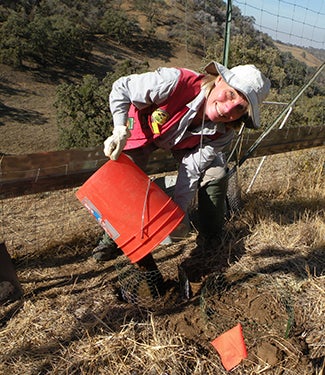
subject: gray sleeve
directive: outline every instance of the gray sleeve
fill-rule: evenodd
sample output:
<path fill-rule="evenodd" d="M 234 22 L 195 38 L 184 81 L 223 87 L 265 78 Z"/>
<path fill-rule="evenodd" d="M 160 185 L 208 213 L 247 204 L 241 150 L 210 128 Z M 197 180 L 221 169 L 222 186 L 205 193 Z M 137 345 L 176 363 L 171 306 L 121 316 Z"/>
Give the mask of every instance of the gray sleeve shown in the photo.
<path fill-rule="evenodd" d="M 110 110 L 113 116 L 113 120 L 114 126 L 126 125 L 128 111 L 131 103 L 133 103 L 137 108 L 142 109 L 154 103 L 159 105 L 161 103 L 170 95 L 177 83 L 181 72 L 175 68 L 160 68 L 155 71 L 141 74 L 134 74 L 120 78 L 113 83 L 112 89 L 109 98 L 110 106 Z"/>

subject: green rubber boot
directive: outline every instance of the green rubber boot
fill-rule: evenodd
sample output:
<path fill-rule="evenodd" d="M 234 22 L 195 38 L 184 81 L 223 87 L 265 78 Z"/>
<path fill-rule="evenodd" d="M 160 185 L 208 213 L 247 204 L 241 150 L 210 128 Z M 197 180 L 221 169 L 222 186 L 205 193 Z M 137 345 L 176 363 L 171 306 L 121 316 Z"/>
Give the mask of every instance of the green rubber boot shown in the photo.
<path fill-rule="evenodd" d="M 198 209 L 199 235 L 197 241 L 198 245 L 202 245 L 204 247 L 211 247 L 221 243 L 225 218 L 225 204 L 227 189 L 227 185 L 228 179 L 226 175 L 223 178 L 210 181 L 198 189 Z"/>

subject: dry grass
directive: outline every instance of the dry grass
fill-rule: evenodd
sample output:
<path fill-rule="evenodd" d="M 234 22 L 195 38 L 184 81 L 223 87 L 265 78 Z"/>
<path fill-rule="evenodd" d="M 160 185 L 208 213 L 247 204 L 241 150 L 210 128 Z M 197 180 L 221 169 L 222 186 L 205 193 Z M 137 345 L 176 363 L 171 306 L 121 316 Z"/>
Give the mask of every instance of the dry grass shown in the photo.
<path fill-rule="evenodd" d="M 96 263 L 91 258 L 91 251 L 100 233 L 95 222 L 76 200 L 73 190 L 23 197 L 1 201 L 2 236 L 14 260 L 25 294 L 21 300 L 1 306 L 0 353 L 0 373 L 17 375 L 56 374 L 127 374 L 138 375 L 227 374 L 210 343 L 226 326 L 226 313 L 235 309 L 238 316 L 227 316 L 243 323 L 245 341 L 249 356 L 232 374 L 239 375 L 313 375 L 324 375 L 325 344 L 324 340 L 325 318 L 325 233 L 324 148 L 269 157 L 249 194 L 243 194 L 245 207 L 226 224 L 227 233 L 223 246 L 208 254 L 202 264 L 196 254 L 195 235 L 170 246 L 158 248 L 153 253 L 165 277 L 177 282 L 177 266 L 184 263 L 195 267 L 194 272 L 202 271 L 201 281 L 191 284 L 198 291 L 190 300 L 181 300 L 174 289 L 165 296 L 165 303 L 149 311 L 121 301 L 117 295 L 118 270 L 115 261 Z M 213 322 L 202 307 L 202 287 L 211 276 L 223 274 L 237 278 L 223 292 L 218 308 L 225 307 Z M 241 171 L 241 184 L 245 193 L 258 161 L 250 160 Z M 216 292 L 214 302 L 221 296 Z M 265 296 L 266 305 L 261 302 Z"/>

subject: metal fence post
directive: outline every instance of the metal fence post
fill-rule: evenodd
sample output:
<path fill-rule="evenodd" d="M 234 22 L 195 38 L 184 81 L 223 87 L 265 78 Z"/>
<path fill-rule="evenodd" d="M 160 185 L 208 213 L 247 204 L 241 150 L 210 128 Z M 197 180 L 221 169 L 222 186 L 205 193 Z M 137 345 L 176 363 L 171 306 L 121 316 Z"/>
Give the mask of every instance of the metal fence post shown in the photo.
<path fill-rule="evenodd" d="M 227 67 L 228 63 L 229 54 L 230 46 L 230 33 L 232 17 L 232 0 L 228 0 L 227 3 L 226 23 L 224 38 L 223 58 L 223 65 Z"/>

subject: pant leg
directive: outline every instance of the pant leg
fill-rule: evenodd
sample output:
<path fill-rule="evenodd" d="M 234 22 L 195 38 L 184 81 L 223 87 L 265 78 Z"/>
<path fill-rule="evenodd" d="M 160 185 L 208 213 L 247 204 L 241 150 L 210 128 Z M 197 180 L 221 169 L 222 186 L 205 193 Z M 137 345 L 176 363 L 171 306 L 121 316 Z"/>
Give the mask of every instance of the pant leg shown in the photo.
<path fill-rule="evenodd" d="M 205 238 L 217 238 L 222 236 L 223 229 L 225 218 L 225 205 L 228 179 L 226 173 L 226 167 L 217 165 L 210 168 L 205 172 L 198 190 L 198 207 L 199 235 Z"/>

